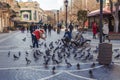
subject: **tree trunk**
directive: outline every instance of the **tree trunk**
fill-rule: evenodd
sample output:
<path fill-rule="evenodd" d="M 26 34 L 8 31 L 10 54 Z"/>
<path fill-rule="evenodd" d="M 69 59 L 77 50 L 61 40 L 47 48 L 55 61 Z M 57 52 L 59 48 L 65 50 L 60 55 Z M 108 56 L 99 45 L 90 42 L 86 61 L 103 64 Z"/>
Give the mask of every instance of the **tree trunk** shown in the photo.
<path fill-rule="evenodd" d="M 116 32 L 120 31 L 118 30 L 119 26 L 118 28 L 119 24 L 119 18 L 118 14 L 119 10 L 119 4 L 117 2 L 115 7 L 116 9 L 116 10 L 114 14 L 116 15 L 114 15 L 115 25 L 115 32 Z"/>
<path fill-rule="evenodd" d="M 115 11 L 113 13 L 113 4 L 112 0 L 109 0 L 110 4 L 110 9 L 112 14 L 114 18 L 115 23 L 114 26 L 114 32 L 119 32 L 119 17 L 118 19 L 119 15 L 118 14 L 119 12 L 120 0 L 117 0 L 117 1 L 114 6 L 115 7 Z"/>
<path fill-rule="evenodd" d="M 118 25 L 119 27 L 119 19 L 115 17 L 114 20 L 115 21 L 114 30 L 115 32 L 119 32 L 118 27 L 119 29 Z"/>

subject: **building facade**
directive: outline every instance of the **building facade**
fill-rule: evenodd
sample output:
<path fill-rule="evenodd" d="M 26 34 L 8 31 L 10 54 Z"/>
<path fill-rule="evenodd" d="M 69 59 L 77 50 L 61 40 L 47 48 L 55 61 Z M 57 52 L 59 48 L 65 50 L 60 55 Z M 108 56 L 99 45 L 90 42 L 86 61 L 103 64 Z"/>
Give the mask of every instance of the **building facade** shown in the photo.
<path fill-rule="evenodd" d="M 24 22 L 31 22 L 38 23 L 40 20 L 45 21 L 46 21 L 47 17 L 44 12 L 44 10 L 43 10 L 38 6 L 40 6 L 38 2 L 34 1 L 36 2 L 31 1 L 29 2 L 19 2 L 20 8 L 21 6 L 20 13 L 21 21 Z"/>
<path fill-rule="evenodd" d="M 53 25 L 57 24 L 57 20 L 58 22 L 57 17 L 57 10 L 47 10 L 44 12 L 48 15 L 48 19 L 47 23 L 51 24 L 55 24 Z"/>
<path fill-rule="evenodd" d="M 19 8 L 18 2 L 17 2 L 14 0 L 0 0 L 0 32 L 7 32 L 7 30 L 13 27 L 15 27 L 14 22 L 20 19 L 18 17 L 20 16 L 16 14 L 20 13 L 19 12 L 20 6 Z"/>

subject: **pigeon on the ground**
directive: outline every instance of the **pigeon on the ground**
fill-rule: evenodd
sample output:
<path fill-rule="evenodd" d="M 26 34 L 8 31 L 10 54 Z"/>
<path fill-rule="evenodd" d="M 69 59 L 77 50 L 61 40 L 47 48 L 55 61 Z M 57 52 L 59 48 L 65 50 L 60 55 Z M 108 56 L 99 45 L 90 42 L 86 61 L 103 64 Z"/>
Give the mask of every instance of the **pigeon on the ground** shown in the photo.
<path fill-rule="evenodd" d="M 80 64 L 79 63 L 76 65 L 78 70 L 79 68 L 80 70 Z"/>
<path fill-rule="evenodd" d="M 56 68 L 57 67 L 53 66 L 52 71 L 53 74 L 55 74 L 55 70 Z"/>
<path fill-rule="evenodd" d="M 26 37 L 21 40 L 26 41 Z"/>
<path fill-rule="evenodd" d="M 114 57 L 116 59 L 120 57 L 120 54 L 119 54 Z"/>
<path fill-rule="evenodd" d="M 26 56 L 25 59 L 28 65 L 29 64 L 31 63 L 31 59 L 30 61 Z"/>
<path fill-rule="evenodd" d="M 8 53 L 8 57 L 10 57 L 10 50 Z"/>

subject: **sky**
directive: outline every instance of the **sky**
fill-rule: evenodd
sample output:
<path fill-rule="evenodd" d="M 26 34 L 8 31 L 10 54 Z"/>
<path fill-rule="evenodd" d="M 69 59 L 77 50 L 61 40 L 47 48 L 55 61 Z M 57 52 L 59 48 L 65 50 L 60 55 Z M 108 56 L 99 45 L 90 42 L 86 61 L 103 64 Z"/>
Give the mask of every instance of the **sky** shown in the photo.
<path fill-rule="evenodd" d="M 33 0 L 31 1 L 35 1 L 39 2 L 40 6 L 43 10 L 52 10 L 57 9 L 58 10 L 63 7 L 63 1 L 65 0 Z M 27 0 L 21 0 L 24 1 L 29 1 Z"/>

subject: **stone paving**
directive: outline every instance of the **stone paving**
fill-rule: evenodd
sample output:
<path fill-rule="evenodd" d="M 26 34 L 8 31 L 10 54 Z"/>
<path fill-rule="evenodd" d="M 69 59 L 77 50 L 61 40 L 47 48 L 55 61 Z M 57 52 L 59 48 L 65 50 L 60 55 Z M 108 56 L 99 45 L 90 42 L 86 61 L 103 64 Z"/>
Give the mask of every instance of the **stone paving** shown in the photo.
<path fill-rule="evenodd" d="M 120 48 L 119 47 L 119 43 L 120 41 L 116 40 L 112 40 L 111 43 L 113 44 L 113 62 L 116 62 L 110 66 L 106 67 L 108 66 L 99 65 L 97 61 L 96 61 L 98 53 L 93 53 L 93 50 L 95 50 L 95 47 L 98 46 L 99 40 L 97 39 L 92 39 L 92 35 L 91 32 L 87 32 L 84 36 L 92 40 L 90 47 L 87 48 L 86 50 L 90 48 L 91 47 L 92 48 L 90 52 L 90 53 L 94 55 L 94 59 L 92 60 L 87 60 L 77 59 L 77 60 L 73 58 L 74 54 L 71 53 L 71 57 L 68 58 L 68 60 L 72 65 L 72 66 L 68 68 L 64 60 L 59 65 L 53 64 L 52 64 L 51 60 L 50 63 L 46 69 L 44 65 L 43 66 L 44 58 L 43 60 L 43 55 L 39 57 L 39 60 L 35 61 L 33 57 L 33 49 L 30 48 L 31 42 L 31 38 L 29 33 L 25 32 L 26 33 L 22 33 L 19 31 L 16 32 L 11 34 L 11 36 L 6 36 L 2 39 L 0 39 L 0 80 L 120 80 L 120 59 L 114 59 L 114 57 L 118 54 L 120 50 L 117 52 L 114 51 L 114 49 Z M 41 40 L 40 43 L 45 42 L 43 43 L 47 43 L 47 46 L 51 41 L 55 41 L 63 37 L 64 31 L 61 31 L 61 33 L 59 35 L 55 33 L 57 32 L 52 31 L 51 35 L 52 36 L 48 35 L 46 41 Z M 21 53 L 21 55 L 19 59 L 18 60 L 14 60 L 13 56 L 14 54 L 18 56 L 19 50 Z M 27 56 L 31 61 L 32 62 L 28 65 L 26 65 L 25 57 Z M 55 65 L 56 69 L 54 74 L 52 73 L 52 69 Z M 39 48 L 41 49 L 40 50 L 44 52 L 45 48 L 43 46 Z M 77 69 L 76 65 L 77 65 L 78 62 L 80 65 L 80 69 Z M 91 69 L 93 73 L 92 77 L 89 73 L 89 72 Z M 96 63 L 95 67 L 91 67 L 94 61 L 95 65 Z M 11 55 L 8 57 L 8 53 L 10 50 Z M 21 39 L 25 38 L 26 36 L 26 40 L 25 42 Z M 28 57 L 25 52 L 28 51 L 29 53 Z M 71 51 L 72 53 L 72 48 Z M 73 33 L 75 33 L 74 31 Z"/>

